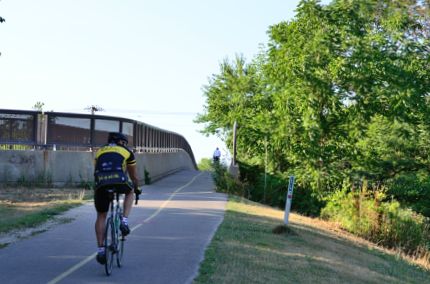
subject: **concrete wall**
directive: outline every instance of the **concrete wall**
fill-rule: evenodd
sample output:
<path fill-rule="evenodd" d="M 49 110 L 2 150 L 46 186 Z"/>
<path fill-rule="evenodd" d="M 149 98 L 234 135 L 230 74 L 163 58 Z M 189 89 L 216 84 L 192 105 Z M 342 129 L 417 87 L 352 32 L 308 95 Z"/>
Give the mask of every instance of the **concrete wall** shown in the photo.
<path fill-rule="evenodd" d="M 50 182 L 56 185 L 75 185 L 80 183 L 93 181 L 94 161 L 94 152 L 50 151 L 18 151 L 8 150 L 6 151 L 0 151 L 0 183 L 13 183 L 21 181 L 32 182 Z M 165 153 L 136 153 L 139 177 L 143 185 L 145 169 L 149 173 L 149 177 L 154 181 L 161 178 L 166 175 L 182 169 L 194 169 L 193 161 L 185 151 L 181 150 L 177 152 Z"/>

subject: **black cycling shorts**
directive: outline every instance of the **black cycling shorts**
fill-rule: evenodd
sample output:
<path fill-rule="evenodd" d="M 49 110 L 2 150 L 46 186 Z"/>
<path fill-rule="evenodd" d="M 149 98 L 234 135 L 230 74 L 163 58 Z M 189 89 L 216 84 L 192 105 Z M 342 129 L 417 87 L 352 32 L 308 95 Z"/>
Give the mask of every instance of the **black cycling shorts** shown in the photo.
<path fill-rule="evenodd" d="M 111 198 L 110 194 L 107 189 L 113 188 L 116 190 L 114 191 L 123 194 L 125 194 L 131 192 L 132 190 L 131 184 L 123 184 L 121 185 L 112 185 L 108 187 L 107 186 L 98 188 L 95 189 L 94 196 L 94 202 L 96 210 L 101 213 L 108 212 Z"/>

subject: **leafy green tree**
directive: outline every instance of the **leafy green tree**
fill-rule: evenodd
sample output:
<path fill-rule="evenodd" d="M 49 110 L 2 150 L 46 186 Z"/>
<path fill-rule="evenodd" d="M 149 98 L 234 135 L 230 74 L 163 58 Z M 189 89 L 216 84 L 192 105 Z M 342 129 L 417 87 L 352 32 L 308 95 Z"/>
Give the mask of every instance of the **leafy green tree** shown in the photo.
<path fill-rule="evenodd" d="M 385 182 L 405 173 L 429 171 L 430 165 L 428 139 L 430 135 L 430 75 L 429 60 L 430 28 L 429 1 L 405 0 L 394 1 L 384 0 L 335 0 L 329 5 L 324 6 L 315 0 L 304 0 L 299 3 L 295 19 L 271 26 L 268 31 L 269 39 L 266 50 L 248 64 L 239 56 L 232 62 L 225 60 L 220 67 L 220 73 L 213 76 L 204 88 L 206 103 L 204 113 L 199 115 L 195 122 L 206 123 L 205 134 L 219 133 L 231 146 L 231 131 L 234 120 L 238 122 L 238 157 L 242 162 L 259 165 L 270 164 L 270 170 L 286 175 L 294 172 L 299 188 L 322 194 L 340 188 L 345 179 L 366 177 L 377 183 Z"/>
<path fill-rule="evenodd" d="M 334 182 L 333 178 L 342 179 L 342 172 L 338 169 L 343 166 L 349 150 L 346 142 L 348 133 L 342 122 L 346 120 L 347 116 L 344 103 L 344 94 L 338 91 L 335 84 L 336 68 L 341 52 L 341 34 L 337 34 L 338 27 L 331 24 L 328 18 L 331 14 L 315 1 L 302 1 L 298 7 L 296 20 L 289 23 L 284 22 L 274 26 L 269 31 L 270 38 L 266 73 L 271 83 L 275 110 L 274 117 L 278 122 L 277 136 L 273 138 L 283 149 L 282 158 L 289 160 L 286 164 L 295 169 L 294 171 L 300 175 L 303 185 L 316 189 L 326 188 Z"/>
<path fill-rule="evenodd" d="M 274 138 L 285 142 L 285 156 L 303 177 L 302 181 L 308 179 L 311 187 L 320 190 L 329 190 L 332 185 L 337 185 L 347 175 L 351 173 L 350 166 L 363 157 L 355 147 L 365 133 L 367 126 L 375 115 L 384 115 L 390 124 L 397 120 L 417 125 L 424 122 L 429 112 L 428 95 L 429 86 L 428 49 L 428 16 L 428 5 L 426 14 L 422 12 L 425 7 L 412 1 L 354 1 L 338 0 L 327 6 L 321 6 L 318 1 L 302 1 L 297 10 L 297 15 L 294 21 L 281 23 L 270 28 L 269 32 L 270 38 L 266 73 L 271 83 L 276 117 L 279 122 L 279 136 Z M 366 165 L 371 167 L 371 161 Z"/>
<path fill-rule="evenodd" d="M 206 98 L 205 110 L 203 114 L 199 114 L 195 120 L 198 123 L 205 123 L 206 126 L 202 133 L 217 135 L 224 139 L 231 149 L 233 125 L 235 120 L 239 126 L 239 130 L 240 134 L 238 135 L 240 152 L 250 152 L 249 146 L 254 143 L 248 143 L 259 137 L 258 130 L 256 129 L 254 121 L 258 117 L 260 112 L 265 106 L 264 99 L 259 91 L 260 85 L 258 79 L 257 69 L 255 64 L 246 64 L 243 56 L 236 56 L 235 60 L 231 62 L 226 58 L 220 65 L 220 74 L 213 75 L 208 85 L 204 86 L 204 94 Z"/>
<path fill-rule="evenodd" d="M 212 160 L 209 158 L 202 158 L 198 164 L 197 166 L 200 171 L 213 171 L 212 164 Z"/>
<path fill-rule="evenodd" d="M 428 168 L 427 164 L 420 158 L 420 154 L 417 148 L 420 138 L 419 130 L 412 125 L 404 122 L 395 121 L 391 122 L 388 118 L 379 115 L 375 115 L 372 119 L 363 138 L 355 145 L 359 151 L 360 157 L 356 163 L 356 169 L 358 173 L 362 170 L 361 175 L 368 175 L 368 178 L 372 178 L 380 181 L 384 181 L 398 175 L 403 172 L 414 172 Z"/>
<path fill-rule="evenodd" d="M 37 111 L 43 112 L 43 108 L 45 104 L 43 102 L 37 101 L 32 108 L 33 109 Z"/>

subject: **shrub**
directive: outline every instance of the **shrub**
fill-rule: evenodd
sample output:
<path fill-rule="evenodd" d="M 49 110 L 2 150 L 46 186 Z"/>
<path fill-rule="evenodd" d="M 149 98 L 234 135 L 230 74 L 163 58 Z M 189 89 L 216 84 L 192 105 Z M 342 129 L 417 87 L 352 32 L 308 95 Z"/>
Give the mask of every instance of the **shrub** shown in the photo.
<path fill-rule="evenodd" d="M 409 209 L 400 208 L 400 203 L 396 201 L 393 201 L 388 203 L 382 203 L 381 208 L 382 218 L 381 218 L 379 234 L 377 239 L 386 247 L 395 248 L 399 248 L 407 254 L 412 255 L 417 249 L 426 247 L 430 242 L 430 237 L 429 224 L 425 217 Z"/>
<path fill-rule="evenodd" d="M 212 160 L 208 158 L 202 158 L 198 164 L 197 166 L 200 171 L 213 171 Z"/>
<path fill-rule="evenodd" d="M 145 167 L 144 169 L 144 184 L 147 185 L 151 184 L 151 179 L 150 174 L 146 169 Z"/>
<path fill-rule="evenodd" d="M 307 187 L 297 184 L 294 189 L 292 204 L 292 210 L 304 215 L 316 217 L 319 216 L 321 211 L 325 204 L 323 197 L 321 194 Z M 284 200 L 284 204 L 286 195 L 283 195 Z"/>
<path fill-rule="evenodd" d="M 240 180 L 248 199 L 283 209 L 285 208 L 286 196 L 288 188 L 289 178 L 288 172 L 284 174 L 278 173 L 264 173 L 264 169 L 258 166 L 243 163 L 239 163 L 240 171 Z M 294 187 L 292 209 L 302 214 L 310 216 L 318 216 L 321 209 L 325 204 L 321 197 L 321 195 L 305 186 L 303 184 L 297 183 Z"/>
<path fill-rule="evenodd" d="M 226 167 L 221 164 L 217 163 L 212 166 L 214 170 L 212 175 L 216 186 L 218 191 L 236 195 L 244 197 L 249 197 L 246 184 L 244 184 L 235 178 L 228 172 Z"/>
<path fill-rule="evenodd" d="M 427 172 L 418 172 L 414 173 L 408 173 L 402 174 L 392 179 L 387 182 L 387 186 L 389 189 L 387 193 L 392 196 L 397 200 L 403 205 L 411 208 L 415 211 L 422 214 L 427 217 L 430 217 L 430 177 Z"/>
<path fill-rule="evenodd" d="M 385 190 L 380 188 L 368 192 L 366 184 L 354 192 L 350 190 L 346 182 L 343 188 L 333 193 L 327 200 L 327 204 L 323 209 L 321 213 L 322 218 L 331 220 L 337 222 L 346 230 L 389 248 L 396 248 L 409 255 L 424 255 L 429 253 L 430 237 L 429 219 L 415 212 L 408 208 L 403 208 L 397 200 L 384 201 L 386 196 Z"/>

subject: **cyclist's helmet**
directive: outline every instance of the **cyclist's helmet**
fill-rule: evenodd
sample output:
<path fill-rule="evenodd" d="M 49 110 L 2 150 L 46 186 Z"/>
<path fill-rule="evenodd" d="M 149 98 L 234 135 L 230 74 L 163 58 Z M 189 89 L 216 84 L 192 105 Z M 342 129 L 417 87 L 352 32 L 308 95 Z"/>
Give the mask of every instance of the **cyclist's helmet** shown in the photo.
<path fill-rule="evenodd" d="M 114 143 L 118 144 L 120 141 L 124 141 L 126 146 L 128 144 L 128 140 L 126 136 L 123 134 L 119 132 L 110 132 L 108 136 L 108 143 Z"/>

